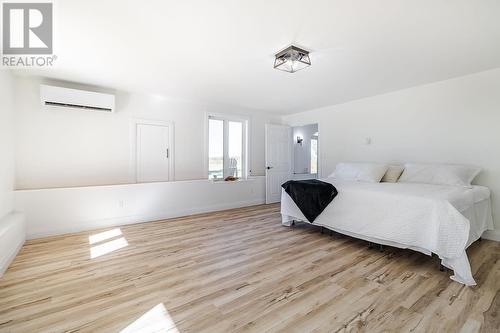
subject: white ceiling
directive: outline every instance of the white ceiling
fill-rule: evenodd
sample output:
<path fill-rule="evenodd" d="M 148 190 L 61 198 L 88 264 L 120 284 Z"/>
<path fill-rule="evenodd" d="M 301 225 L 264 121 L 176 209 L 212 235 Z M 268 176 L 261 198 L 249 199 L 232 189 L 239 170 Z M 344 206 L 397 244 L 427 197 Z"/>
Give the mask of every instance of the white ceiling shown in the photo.
<path fill-rule="evenodd" d="M 500 0 L 384 0 L 374 1 L 352 0 L 152 0 L 148 1 L 100 0 L 55 0 L 55 52 L 58 57 L 56 69 L 30 73 L 77 82 L 196 100 L 208 103 L 220 103 L 282 113 L 292 113 L 322 106 L 339 103 L 422 84 L 451 78 L 500 66 Z M 274 53 L 292 43 L 310 50 L 312 66 L 292 75 L 273 69 Z"/>

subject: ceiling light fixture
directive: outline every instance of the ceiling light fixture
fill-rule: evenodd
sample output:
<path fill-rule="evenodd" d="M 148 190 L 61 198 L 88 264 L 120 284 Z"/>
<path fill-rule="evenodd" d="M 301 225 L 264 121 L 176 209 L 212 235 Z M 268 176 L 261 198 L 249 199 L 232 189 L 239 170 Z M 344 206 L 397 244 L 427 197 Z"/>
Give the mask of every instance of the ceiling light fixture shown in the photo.
<path fill-rule="evenodd" d="M 277 53 L 275 56 L 274 68 L 277 69 L 288 72 L 293 73 L 307 67 L 311 65 L 311 63 L 308 51 L 304 50 L 293 45 L 292 45 Z"/>

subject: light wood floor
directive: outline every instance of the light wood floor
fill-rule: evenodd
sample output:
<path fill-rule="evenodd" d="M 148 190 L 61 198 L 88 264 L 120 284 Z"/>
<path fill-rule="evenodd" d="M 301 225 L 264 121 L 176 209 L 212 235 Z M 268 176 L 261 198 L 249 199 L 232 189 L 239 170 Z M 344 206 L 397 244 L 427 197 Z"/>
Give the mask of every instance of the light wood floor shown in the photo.
<path fill-rule="evenodd" d="M 89 244 L 89 237 L 106 230 L 78 233 L 28 241 L 0 282 L 0 332 L 121 332 L 130 332 L 141 328 L 146 332 L 229 332 L 233 331 L 332 332 L 378 332 L 382 331 L 451 332 L 498 332 L 500 328 L 500 243 L 485 240 L 472 246 L 468 251 L 478 286 L 472 288 L 450 281 L 448 272 L 439 272 L 437 260 L 411 251 L 388 248 L 383 252 L 368 248 L 366 242 L 339 235 L 333 237 L 319 232 L 317 227 L 302 225 L 291 228 L 281 226 L 278 205 L 259 206 L 156 222 L 120 227 L 112 238 L 101 240 L 92 238 L 93 244 Z"/>

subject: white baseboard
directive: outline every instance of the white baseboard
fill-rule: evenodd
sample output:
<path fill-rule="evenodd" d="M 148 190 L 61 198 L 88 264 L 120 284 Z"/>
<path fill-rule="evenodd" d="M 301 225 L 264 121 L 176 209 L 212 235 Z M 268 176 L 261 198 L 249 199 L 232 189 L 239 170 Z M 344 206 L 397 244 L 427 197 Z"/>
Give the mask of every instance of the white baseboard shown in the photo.
<path fill-rule="evenodd" d="M 146 215 L 139 215 L 123 216 L 114 218 L 85 221 L 72 221 L 71 226 L 59 228 L 54 228 L 40 232 L 31 232 L 27 235 L 27 239 L 31 239 L 51 236 L 78 232 L 123 225 L 135 224 L 155 221 L 191 215 L 211 212 L 257 205 L 264 204 L 265 200 L 258 199 L 252 200 L 226 203 L 202 207 L 194 207 L 190 209 L 171 211 L 166 211 L 161 213 Z"/>
<path fill-rule="evenodd" d="M 1 219 L 0 220 L 0 278 L 1 278 L 24 244 L 26 237 L 26 230 L 24 213 L 13 212 Z"/>
<path fill-rule="evenodd" d="M 489 230 L 485 232 L 484 232 L 481 238 L 482 238 L 486 239 L 500 242 L 500 230 Z"/>

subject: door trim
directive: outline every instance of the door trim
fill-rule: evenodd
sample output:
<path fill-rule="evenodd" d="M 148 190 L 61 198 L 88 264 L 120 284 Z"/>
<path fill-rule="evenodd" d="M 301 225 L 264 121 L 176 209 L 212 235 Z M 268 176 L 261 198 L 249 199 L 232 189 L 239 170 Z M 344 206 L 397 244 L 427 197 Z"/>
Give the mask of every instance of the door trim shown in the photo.
<path fill-rule="evenodd" d="M 137 129 L 138 125 L 148 125 L 168 127 L 169 131 L 169 181 L 175 181 L 175 129 L 174 122 L 170 121 L 156 120 L 152 120 L 136 118 L 132 120 L 130 125 L 132 134 L 130 136 L 131 140 L 130 145 L 131 148 L 130 153 L 130 173 L 134 183 L 139 183 L 138 178 L 138 170 L 137 165 L 138 161 L 137 157 L 137 147 L 138 133 Z"/>

